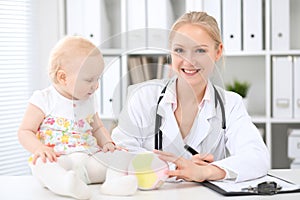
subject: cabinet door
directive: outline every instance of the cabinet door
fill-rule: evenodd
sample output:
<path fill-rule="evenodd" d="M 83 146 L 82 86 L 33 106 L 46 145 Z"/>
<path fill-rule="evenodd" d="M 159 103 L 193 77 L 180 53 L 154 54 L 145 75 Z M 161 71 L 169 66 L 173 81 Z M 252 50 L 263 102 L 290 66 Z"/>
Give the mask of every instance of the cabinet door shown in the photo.
<path fill-rule="evenodd" d="M 121 66 L 120 57 L 118 56 L 104 56 L 105 66 L 104 72 L 103 75 L 101 79 L 100 87 L 101 95 L 100 101 L 101 109 L 100 107 L 101 112 L 101 116 L 102 115 L 109 118 L 116 118 L 118 115 L 120 111 L 121 105 L 121 86 L 120 82 L 121 78 Z"/>

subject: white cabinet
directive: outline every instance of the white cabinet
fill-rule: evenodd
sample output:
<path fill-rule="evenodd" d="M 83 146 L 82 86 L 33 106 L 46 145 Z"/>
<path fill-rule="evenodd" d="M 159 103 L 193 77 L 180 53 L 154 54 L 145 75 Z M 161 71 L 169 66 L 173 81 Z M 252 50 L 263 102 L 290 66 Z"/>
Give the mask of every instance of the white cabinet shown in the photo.
<path fill-rule="evenodd" d="M 120 56 L 104 56 L 105 68 L 99 84 L 100 100 L 100 113 L 103 117 L 108 118 L 117 118 L 121 108 L 121 74 L 121 61 Z"/>
<path fill-rule="evenodd" d="M 300 16 L 300 1 L 296 0 L 256 0 L 262 13 L 257 16 L 257 10 L 252 8 L 248 10 L 245 6 L 255 3 L 250 0 L 231 0 L 238 3 L 240 12 L 235 15 L 240 17 L 232 21 L 237 24 L 237 33 L 242 35 L 238 36 L 239 50 L 231 51 L 225 46 L 224 59 L 225 67 L 222 61 L 218 64 L 226 69 L 222 72 L 224 84 L 230 82 L 234 79 L 249 81 L 251 85 L 248 95 L 248 111 L 257 127 L 264 132 L 264 139 L 272 154 L 272 168 L 278 168 L 290 167 L 290 161 L 287 156 L 287 133 L 289 128 L 300 128 L 300 119 L 298 114 L 291 117 L 274 117 L 273 102 L 274 92 L 272 60 L 278 57 L 291 57 L 293 61 L 299 63 L 300 49 L 300 28 L 299 24 Z M 106 58 L 119 57 L 113 65 L 119 65 L 119 71 L 114 71 L 118 67 L 114 67 L 103 76 L 102 95 L 102 114 L 107 119 L 114 119 L 117 115 L 107 108 L 107 104 L 113 104 L 117 101 L 117 110 L 121 109 L 126 97 L 126 89 L 130 82 L 130 76 L 128 72 L 129 58 L 140 56 L 155 60 L 153 67 L 160 66 L 165 66 L 166 58 L 158 60 L 159 56 L 168 57 L 168 49 L 164 48 L 167 41 L 166 36 L 156 35 L 156 32 L 152 32 L 155 28 L 162 29 L 170 29 L 171 24 L 186 11 L 205 9 L 210 15 L 220 16 L 220 27 L 224 38 L 224 32 L 231 32 L 227 29 L 233 24 L 226 26 L 227 21 L 221 15 L 226 8 L 225 14 L 232 11 L 232 6 L 224 6 L 225 0 L 213 0 L 220 3 L 216 7 L 221 13 L 208 6 L 208 0 L 162 0 L 158 1 L 146 0 L 105 0 L 93 1 L 96 8 L 89 9 L 90 14 L 85 16 L 85 6 L 76 7 L 76 2 L 84 2 L 79 0 L 68 0 L 67 9 L 67 30 L 72 30 L 70 27 L 75 26 L 74 30 L 66 33 L 71 34 L 77 33 L 79 28 L 80 33 L 88 37 L 93 29 L 96 36 L 95 41 L 104 42 L 106 37 L 110 39 L 100 47 Z M 277 20 L 283 13 L 275 11 L 277 3 L 290 12 L 284 14 L 286 22 L 290 25 L 285 27 L 284 34 L 288 33 L 288 45 L 285 44 L 284 48 L 274 48 L 275 35 L 280 36 L 280 33 L 275 33 Z M 251 34 L 250 26 L 245 27 L 243 23 L 249 23 L 255 28 L 257 23 L 251 21 L 251 15 L 256 16 L 255 20 L 261 25 L 256 26 L 262 28 L 256 33 Z M 290 78 L 293 82 L 299 83 L 300 76 L 298 67 Z M 252 43 L 246 44 L 251 38 L 247 41 L 244 34 L 248 37 L 259 37 Z M 290 81 L 288 77 L 284 78 L 279 76 L 279 81 L 284 82 Z M 113 103 L 109 102 L 116 92 L 118 98 L 113 98 Z M 290 102 L 293 107 L 300 102 Z M 155 48 L 161 44 L 163 48 Z M 72 14 L 72 9 L 78 10 Z M 252 46 L 257 40 L 257 46 Z M 291 91 L 295 92 L 293 84 Z M 86 24 L 84 28 L 80 23 Z M 114 79 L 119 76 L 120 80 Z"/>

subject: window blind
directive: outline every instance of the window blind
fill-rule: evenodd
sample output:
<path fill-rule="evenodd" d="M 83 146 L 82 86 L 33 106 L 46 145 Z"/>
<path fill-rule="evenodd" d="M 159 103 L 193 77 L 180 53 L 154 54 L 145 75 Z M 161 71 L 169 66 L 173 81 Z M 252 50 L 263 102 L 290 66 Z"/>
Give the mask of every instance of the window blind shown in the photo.
<path fill-rule="evenodd" d="M 32 9 L 30 0 L 0 0 L 0 175 L 22 175 L 30 173 L 27 160 L 28 160 L 29 154 L 19 143 L 17 135 L 18 128 L 22 119 L 31 92 L 30 79 L 31 64 L 32 40 L 32 32 L 31 23 Z"/>

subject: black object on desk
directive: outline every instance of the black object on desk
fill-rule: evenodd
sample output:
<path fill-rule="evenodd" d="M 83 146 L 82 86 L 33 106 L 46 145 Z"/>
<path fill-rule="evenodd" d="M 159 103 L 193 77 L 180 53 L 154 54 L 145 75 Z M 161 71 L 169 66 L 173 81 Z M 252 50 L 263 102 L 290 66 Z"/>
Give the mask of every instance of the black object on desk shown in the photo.
<path fill-rule="evenodd" d="M 296 189 L 288 190 L 286 189 L 277 184 L 276 182 L 283 181 L 291 185 L 297 185 L 295 184 L 278 177 L 269 174 L 265 176 L 267 177 L 271 177 L 274 181 L 264 181 L 257 184 L 257 186 L 252 187 L 250 186 L 246 188 L 241 188 L 241 190 L 239 191 L 226 191 L 221 187 L 217 186 L 219 185 L 214 184 L 214 181 L 205 181 L 201 183 L 200 184 L 213 190 L 225 196 L 235 196 L 256 195 L 272 195 L 284 193 L 295 193 L 295 192 L 299 193 L 300 191 L 300 186 L 295 188 Z"/>

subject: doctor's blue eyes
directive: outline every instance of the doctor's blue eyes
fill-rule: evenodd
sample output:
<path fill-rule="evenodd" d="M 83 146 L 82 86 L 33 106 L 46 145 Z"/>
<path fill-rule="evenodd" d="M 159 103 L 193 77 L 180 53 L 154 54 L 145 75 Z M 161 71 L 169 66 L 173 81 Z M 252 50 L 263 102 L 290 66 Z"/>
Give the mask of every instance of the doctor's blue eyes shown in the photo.
<path fill-rule="evenodd" d="M 173 51 L 178 54 L 184 54 L 186 51 L 182 48 L 175 48 Z M 201 48 L 197 49 L 193 52 L 200 54 L 206 53 L 207 51 L 205 49 Z"/>
<path fill-rule="evenodd" d="M 206 53 L 206 50 L 204 49 L 197 49 L 196 52 L 199 53 Z"/>

